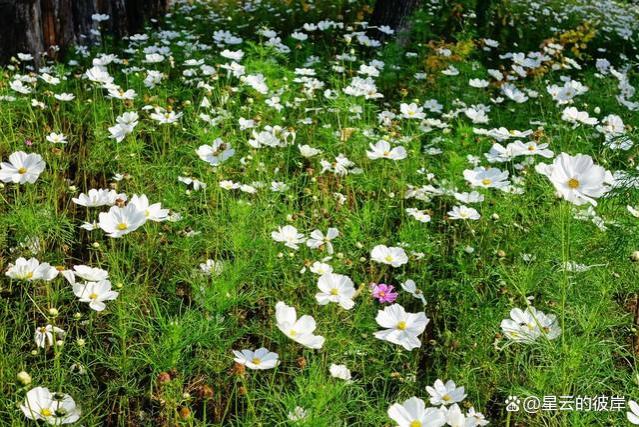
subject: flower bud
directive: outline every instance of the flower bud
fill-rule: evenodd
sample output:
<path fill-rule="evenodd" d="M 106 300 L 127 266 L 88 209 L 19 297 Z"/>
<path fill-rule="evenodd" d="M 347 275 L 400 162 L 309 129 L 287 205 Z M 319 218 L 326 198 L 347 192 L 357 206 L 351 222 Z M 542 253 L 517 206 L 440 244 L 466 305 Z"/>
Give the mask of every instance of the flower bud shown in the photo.
<path fill-rule="evenodd" d="M 31 383 L 32 379 L 30 375 L 26 372 L 24 371 L 22 371 L 17 374 L 17 378 L 19 382 L 23 385 L 27 385 Z"/>

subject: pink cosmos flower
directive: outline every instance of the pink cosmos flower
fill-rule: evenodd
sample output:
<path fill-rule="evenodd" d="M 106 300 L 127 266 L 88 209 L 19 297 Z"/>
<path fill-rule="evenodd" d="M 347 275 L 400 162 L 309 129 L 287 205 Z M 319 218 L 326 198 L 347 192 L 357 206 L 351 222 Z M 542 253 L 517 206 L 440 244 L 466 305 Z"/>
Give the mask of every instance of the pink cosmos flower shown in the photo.
<path fill-rule="evenodd" d="M 374 298 L 378 299 L 379 303 L 393 303 L 396 299 L 399 293 L 394 292 L 394 286 L 381 283 L 373 286 L 372 294 Z"/>

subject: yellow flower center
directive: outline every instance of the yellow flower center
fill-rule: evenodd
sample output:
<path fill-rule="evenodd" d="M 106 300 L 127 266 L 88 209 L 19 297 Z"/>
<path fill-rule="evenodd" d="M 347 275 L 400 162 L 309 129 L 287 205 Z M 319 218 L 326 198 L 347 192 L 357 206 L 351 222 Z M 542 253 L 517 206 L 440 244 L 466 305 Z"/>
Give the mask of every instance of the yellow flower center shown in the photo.
<path fill-rule="evenodd" d="M 40 412 L 42 416 L 47 417 L 49 417 L 53 415 L 53 412 L 48 408 L 42 408 Z"/>
<path fill-rule="evenodd" d="M 574 189 L 579 188 L 580 184 L 579 180 L 578 180 L 574 178 L 570 178 L 567 184 L 569 188 Z"/>
<path fill-rule="evenodd" d="M 445 394 L 442 398 L 442 400 L 446 401 L 447 402 L 451 401 L 452 399 L 452 398 L 449 394 Z"/>
<path fill-rule="evenodd" d="M 95 293 L 91 293 L 89 296 L 89 298 L 93 300 L 97 299 L 98 295 Z"/>
<path fill-rule="evenodd" d="M 404 321 L 400 321 L 397 325 L 397 329 L 401 330 L 405 330 L 407 326 L 406 322 Z"/>
<path fill-rule="evenodd" d="M 409 427 L 422 427 L 422 423 L 420 421 L 416 420 L 415 420 L 410 423 Z"/>
<path fill-rule="evenodd" d="M 384 258 L 386 262 L 390 262 L 389 263 L 393 261 L 393 257 L 390 255 L 388 255 Z"/>
<path fill-rule="evenodd" d="M 293 337 L 297 335 L 297 332 L 294 330 L 290 330 L 289 333 L 289 335 Z"/>
<path fill-rule="evenodd" d="M 24 167 L 22 167 L 18 169 L 18 173 L 21 174 L 25 174 L 27 171 L 28 170 Z"/>
<path fill-rule="evenodd" d="M 261 360 L 261 359 L 256 357 L 252 359 L 251 362 L 256 365 L 260 365 L 262 361 Z"/>
<path fill-rule="evenodd" d="M 118 229 L 122 231 L 127 229 L 128 228 L 127 224 L 123 223 L 119 223 L 117 226 Z"/>
<path fill-rule="evenodd" d="M 487 178 L 486 178 L 481 181 L 483 185 L 487 186 L 491 184 L 492 182 L 493 181 Z"/>
<path fill-rule="evenodd" d="M 330 294 L 334 296 L 337 295 L 338 295 L 338 289 L 336 288 L 334 288 L 330 290 Z"/>

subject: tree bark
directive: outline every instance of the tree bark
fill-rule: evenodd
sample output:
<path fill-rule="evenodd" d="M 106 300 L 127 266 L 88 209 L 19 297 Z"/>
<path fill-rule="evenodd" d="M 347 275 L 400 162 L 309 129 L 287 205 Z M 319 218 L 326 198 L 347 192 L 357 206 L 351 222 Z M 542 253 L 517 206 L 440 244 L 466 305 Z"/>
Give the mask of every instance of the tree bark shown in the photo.
<path fill-rule="evenodd" d="M 0 0 L 0 61 L 5 61 L 19 52 L 33 54 L 37 66 L 43 53 L 54 57 L 73 43 L 84 43 L 90 35 L 91 28 L 98 28 L 90 16 L 97 13 L 110 15 L 110 19 L 100 26 L 101 30 L 119 37 L 142 30 L 145 22 L 151 18 L 158 16 L 167 9 L 168 0 Z"/>
<path fill-rule="evenodd" d="M 407 30 L 411 13 L 419 6 L 421 0 L 376 0 L 376 1 L 371 19 L 371 25 L 376 26 L 387 26 L 393 29 L 397 34 Z"/>

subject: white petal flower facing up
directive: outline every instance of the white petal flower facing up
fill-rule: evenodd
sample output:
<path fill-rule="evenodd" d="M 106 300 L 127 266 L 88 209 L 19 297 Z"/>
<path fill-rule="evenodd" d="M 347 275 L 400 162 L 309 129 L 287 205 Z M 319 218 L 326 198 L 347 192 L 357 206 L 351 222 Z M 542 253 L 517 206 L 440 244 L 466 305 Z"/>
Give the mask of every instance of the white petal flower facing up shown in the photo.
<path fill-rule="evenodd" d="M 497 168 L 491 168 L 487 169 L 483 167 L 478 167 L 472 170 L 468 169 L 463 172 L 464 177 L 472 187 L 495 188 L 503 190 L 508 188 L 511 182 L 508 181 L 509 171 L 502 171 Z"/>
<path fill-rule="evenodd" d="M 329 371 L 332 377 L 340 379 L 347 381 L 350 381 L 352 377 L 351 374 L 350 370 L 346 367 L 346 365 L 331 364 L 329 368 Z"/>
<path fill-rule="evenodd" d="M 277 353 L 271 352 L 265 348 L 260 348 L 254 351 L 246 349 L 241 351 L 234 350 L 233 353 L 235 356 L 234 361 L 250 369 L 257 370 L 265 370 L 274 368 L 279 364 L 278 355 Z"/>
<path fill-rule="evenodd" d="M 282 242 L 288 247 L 295 250 L 299 248 L 298 244 L 304 243 L 305 239 L 304 235 L 298 232 L 296 228 L 290 225 L 286 225 L 278 228 L 278 230 L 271 233 L 272 239 L 278 242 Z"/>
<path fill-rule="evenodd" d="M 388 247 L 384 245 L 376 245 L 371 252 L 371 259 L 376 262 L 390 265 L 394 267 L 398 267 L 408 262 L 408 258 L 403 248 L 397 247 Z"/>
<path fill-rule="evenodd" d="M 67 138 L 64 134 L 60 133 L 60 134 L 53 132 L 51 132 L 46 138 L 47 141 L 53 143 L 60 144 L 64 144 L 68 143 Z"/>
<path fill-rule="evenodd" d="M 103 212 L 99 214 L 99 225 L 101 229 L 107 233 L 109 237 L 118 238 L 136 230 L 146 222 L 146 217 L 144 212 L 139 210 L 135 204 L 129 204 L 123 208 L 116 206 L 111 207 L 107 213 Z"/>
<path fill-rule="evenodd" d="M 386 329 L 374 333 L 375 337 L 401 346 L 410 351 L 421 346 L 421 342 L 418 337 L 425 329 L 430 320 L 426 316 L 424 312 L 414 313 L 407 313 L 401 305 L 397 304 L 393 304 L 384 308 L 383 310 L 379 310 L 375 320 L 381 327 Z"/>
<path fill-rule="evenodd" d="M 537 164 L 536 170 L 547 177 L 552 183 L 559 194 L 568 201 L 576 205 L 581 205 L 589 203 L 595 206 L 598 204 L 595 199 L 604 195 L 610 190 L 610 186 L 613 182 L 613 178 L 611 173 L 600 166 L 594 164 L 593 160 L 589 155 L 578 154 L 574 156 L 565 153 L 561 153 L 554 160 L 552 164 Z"/>
<path fill-rule="evenodd" d="M 67 280 L 72 285 L 76 283 L 76 276 L 90 282 L 99 282 L 108 279 L 108 271 L 98 268 L 94 268 L 84 265 L 77 265 L 73 266 L 73 270 L 68 270 L 62 271 L 62 274 Z"/>
<path fill-rule="evenodd" d="M 388 416 L 396 423 L 397 427 L 439 427 L 446 424 L 445 414 L 441 409 L 431 407 L 426 408 L 423 400 L 416 397 L 412 397 L 401 403 L 394 403 L 388 410 Z"/>
<path fill-rule="evenodd" d="M 466 396 L 464 387 L 457 387 L 454 381 L 450 380 L 445 383 L 439 379 L 437 379 L 432 387 L 427 385 L 426 390 L 430 396 L 430 403 L 435 406 L 442 405 L 447 405 L 463 401 Z"/>
<path fill-rule="evenodd" d="M 316 294 L 316 299 L 320 305 L 326 305 L 330 302 L 337 303 L 343 308 L 347 310 L 351 309 L 354 305 L 353 298 L 356 292 L 353 282 L 349 277 L 341 274 L 328 273 L 321 276 L 318 280 L 318 288 L 322 291 Z"/>
<path fill-rule="evenodd" d="M 26 183 L 34 183 L 45 168 L 45 163 L 40 155 L 34 153 L 28 154 L 22 151 L 18 151 L 9 156 L 9 162 L 2 162 L 0 165 L 0 181 L 7 183 L 25 184 Z"/>
<path fill-rule="evenodd" d="M 110 281 L 106 280 L 102 280 L 98 282 L 76 283 L 73 286 L 73 292 L 78 297 L 81 302 L 89 303 L 90 308 L 98 312 L 103 311 L 106 307 L 105 301 L 115 300 L 120 293 L 113 291 Z"/>
<path fill-rule="evenodd" d="M 129 203 L 130 205 L 134 205 L 137 209 L 143 213 L 146 219 L 152 221 L 156 222 L 160 222 L 164 221 L 168 219 L 169 211 L 168 209 L 162 209 L 161 203 L 150 204 L 146 195 L 136 196 L 138 195 L 133 195 Z"/>
<path fill-rule="evenodd" d="M 232 147 L 221 139 L 217 137 L 211 145 L 203 145 L 198 148 L 196 152 L 200 158 L 208 163 L 212 166 L 217 166 L 234 155 L 235 151 Z"/>
<path fill-rule="evenodd" d="M 72 201 L 76 204 L 87 207 L 96 207 L 113 205 L 117 199 L 126 200 L 126 195 L 122 194 L 118 194 L 115 190 L 99 189 L 91 189 L 86 193 L 82 193 L 76 198 L 72 198 Z"/>
<path fill-rule="evenodd" d="M 286 336 L 304 346 L 309 348 L 316 349 L 322 348 L 325 340 L 323 336 L 313 334 L 316 328 L 316 323 L 313 317 L 308 315 L 301 316 L 298 320 L 295 308 L 291 307 L 280 301 L 276 305 L 276 318 L 277 326 Z"/>
<path fill-rule="evenodd" d="M 319 230 L 315 230 L 311 233 L 309 238 L 306 243 L 308 247 L 314 249 L 318 249 L 322 247 L 326 247 L 327 253 L 332 256 L 334 249 L 331 240 L 335 239 L 339 234 L 338 229 L 334 228 L 328 228 L 326 235 Z"/>
<path fill-rule="evenodd" d="M 443 408 L 446 412 L 446 424 L 451 427 L 471 427 L 477 425 L 477 423 L 474 417 L 468 417 L 464 415 L 459 405 L 455 403 L 448 408 Z"/>
<path fill-rule="evenodd" d="M 392 148 L 389 142 L 381 140 L 374 144 L 370 144 L 370 151 L 367 151 L 367 157 L 372 160 L 380 159 L 399 160 L 405 159 L 407 157 L 407 153 L 405 148 L 400 146 Z"/>
<path fill-rule="evenodd" d="M 501 325 L 502 330 L 507 338 L 516 342 L 530 343 L 543 335 L 552 340 L 558 337 L 561 333 L 561 328 L 558 326 L 556 316 L 552 314 L 547 315 L 531 306 L 523 310 L 517 308 L 510 310 L 511 319 L 506 319 L 502 320 Z"/>
<path fill-rule="evenodd" d="M 42 420 L 51 425 L 55 425 L 70 424 L 76 422 L 80 417 L 80 411 L 77 407 L 74 400 L 70 395 L 61 393 L 53 393 L 47 388 L 41 387 L 37 387 L 30 390 L 26 395 L 25 401 L 20 407 L 24 414 L 27 418 L 35 421 Z"/>
<path fill-rule="evenodd" d="M 477 220 L 481 217 L 477 210 L 473 208 L 463 205 L 458 206 L 454 206 L 450 212 L 446 212 L 450 219 L 457 220 Z"/>
<path fill-rule="evenodd" d="M 50 281 L 54 279 L 59 274 L 58 270 L 47 263 L 41 263 L 35 258 L 31 258 L 27 261 L 25 258 L 19 257 L 14 264 L 9 267 L 5 274 L 7 276 L 12 279 L 31 281 L 39 280 Z"/>

